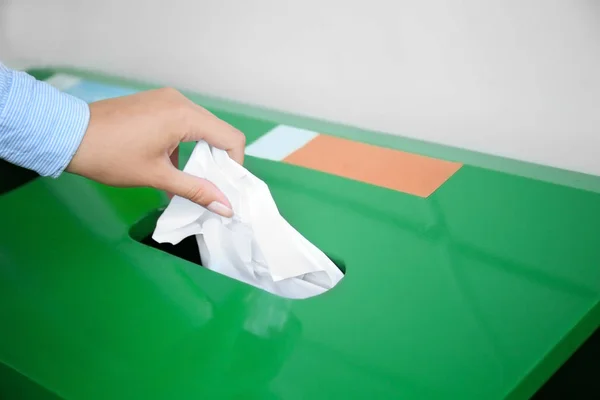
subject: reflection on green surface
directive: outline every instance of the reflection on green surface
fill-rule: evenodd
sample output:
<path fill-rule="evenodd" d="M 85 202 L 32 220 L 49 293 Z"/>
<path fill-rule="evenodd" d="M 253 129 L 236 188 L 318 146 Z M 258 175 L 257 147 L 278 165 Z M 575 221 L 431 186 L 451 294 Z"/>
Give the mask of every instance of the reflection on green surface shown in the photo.
<path fill-rule="evenodd" d="M 528 398 L 600 322 L 600 197 L 598 193 L 467 165 L 427 200 L 284 164 L 249 158 L 246 166 L 269 185 L 282 215 L 320 249 L 347 262 L 347 275 L 335 289 L 313 299 L 292 301 L 276 297 L 137 242 L 130 234 L 132 227 L 168 200 L 154 190 L 109 188 L 69 174 L 57 180 L 39 179 L 0 197 L 0 298 L 2 302 L 0 339 L 0 360 L 44 388 L 66 398 L 274 398 L 278 399 L 381 398 Z M 269 130 L 273 123 L 222 114 L 252 139 Z"/>

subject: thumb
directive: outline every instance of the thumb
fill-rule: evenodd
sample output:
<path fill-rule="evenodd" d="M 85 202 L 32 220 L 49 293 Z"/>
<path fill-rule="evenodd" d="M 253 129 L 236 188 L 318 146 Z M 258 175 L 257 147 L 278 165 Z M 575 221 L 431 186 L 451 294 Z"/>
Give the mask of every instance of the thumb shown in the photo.
<path fill-rule="evenodd" d="M 199 178 L 174 168 L 170 168 L 171 172 L 168 175 L 164 185 L 164 190 L 181 197 L 185 198 L 206 208 L 212 212 L 228 218 L 233 216 L 232 206 L 224 194 L 212 183 L 205 179 Z"/>

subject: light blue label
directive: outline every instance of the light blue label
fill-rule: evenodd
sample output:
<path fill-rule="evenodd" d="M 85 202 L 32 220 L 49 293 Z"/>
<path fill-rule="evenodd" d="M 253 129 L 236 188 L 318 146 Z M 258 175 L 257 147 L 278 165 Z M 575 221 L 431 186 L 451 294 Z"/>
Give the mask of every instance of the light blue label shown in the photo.
<path fill-rule="evenodd" d="M 139 92 L 139 90 L 124 86 L 112 85 L 86 80 L 82 80 L 63 91 L 81 99 L 89 103 L 105 99 L 129 95 Z"/>

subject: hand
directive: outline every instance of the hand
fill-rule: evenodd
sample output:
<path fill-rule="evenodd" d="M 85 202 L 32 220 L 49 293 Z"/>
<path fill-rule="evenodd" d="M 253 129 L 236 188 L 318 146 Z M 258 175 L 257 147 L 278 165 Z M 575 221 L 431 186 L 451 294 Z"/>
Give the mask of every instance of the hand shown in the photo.
<path fill-rule="evenodd" d="M 218 188 L 208 181 L 187 174 L 177 168 L 178 150 L 179 143 L 203 140 L 216 147 L 227 151 L 231 158 L 242 165 L 244 153 L 245 138 L 242 133 L 201 107 L 195 104 L 174 89 L 158 89 L 123 97 L 104 100 L 90 104 L 91 117 L 88 128 L 76 153 L 67 168 L 68 172 L 74 173 L 111 186 L 129 187 L 150 186 L 186 198 L 201 205 L 218 214 L 228 217 L 233 215 L 230 202 Z"/>

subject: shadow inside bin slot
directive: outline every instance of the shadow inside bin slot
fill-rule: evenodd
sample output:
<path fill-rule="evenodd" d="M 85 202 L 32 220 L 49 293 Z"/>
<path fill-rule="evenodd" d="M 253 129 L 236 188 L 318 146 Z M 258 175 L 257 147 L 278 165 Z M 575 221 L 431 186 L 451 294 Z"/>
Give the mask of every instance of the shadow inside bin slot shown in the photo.
<path fill-rule="evenodd" d="M 3 160 L 0 160 L 0 195 L 4 194 L 16 189 L 38 178 L 38 174 L 30 170 L 14 165 Z"/>
<path fill-rule="evenodd" d="M 201 257 L 195 236 L 191 236 L 184 239 L 182 241 L 175 245 L 168 243 L 159 243 L 152 239 L 152 234 L 149 234 L 138 241 L 143 244 L 196 264 L 201 265 Z M 342 273 L 346 274 L 346 268 L 345 263 L 337 259 L 331 257 L 327 255 L 330 260 L 335 264 Z"/>

